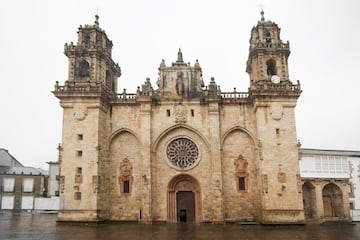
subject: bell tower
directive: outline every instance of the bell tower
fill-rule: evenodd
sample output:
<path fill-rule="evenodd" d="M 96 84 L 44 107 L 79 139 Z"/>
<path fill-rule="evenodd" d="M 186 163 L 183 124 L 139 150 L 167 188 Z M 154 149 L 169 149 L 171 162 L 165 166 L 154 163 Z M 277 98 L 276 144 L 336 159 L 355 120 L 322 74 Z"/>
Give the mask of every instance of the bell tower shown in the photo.
<path fill-rule="evenodd" d="M 107 209 L 106 182 L 106 141 L 110 134 L 111 114 L 111 100 L 116 97 L 117 87 L 117 80 L 121 74 L 120 67 L 111 59 L 112 43 L 104 32 L 99 26 L 99 18 L 96 14 L 94 24 L 81 26 L 78 30 L 78 40 L 76 45 L 73 43 L 65 44 L 64 52 L 68 59 L 68 78 L 63 86 L 56 82 L 54 94 L 60 100 L 60 104 L 63 109 L 62 143 L 61 150 L 62 159 L 60 163 L 60 210 L 58 216 L 58 221 L 99 221 L 107 218 Z"/>
<path fill-rule="evenodd" d="M 68 44 L 65 44 L 65 54 L 69 60 L 69 71 L 68 80 L 69 84 L 74 83 L 101 83 L 107 87 L 111 92 L 116 93 L 117 89 L 117 79 L 121 74 L 119 66 L 113 62 L 111 54 L 113 44 L 107 37 L 104 30 L 99 27 L 99 18 L 96 14 L 94 25 L 79 26 L 77 46 L 72 43 Z"/>
<path fill-rule="evenodd" d="M 280 29 L 277 24 L 271 21 L 265 21 L 264 12 L 261 10 L 261 19 L 256 26 L 252 28 L 250 41 L 249 54 L 246 71 L 250 76 L 251 84 L 255 82 L 261 83 L 270 82 L 278 83 L 279 82 L 285 82 L 289 80 L 288 62 L 288 58 L 290 54 L 289 42 L 284 43 L 280 37 Z"/>
<path fill-rule="evenodd" d="M 267 224 L 278 223 L 304 223 L 304 215 L 302 197 L 302 191 L 299 166 L 299 147 L 296 134 L 295 111 L 297 100 L 301 93 L 300 83 L 294 84 L 290 80 L 288 68 L 288 58 L 290 53 L 289 42 L 285 43 L 280 39 L 280 29 L 277 24 L 271 21 L 266 21 L 264 17 L 264 13 L 262 10 L 261 15 L 261 19 L 251 31 L 249 54 L 246 71 L 248 72 L 250 78 L 249 99 L 252 104 L 255 116 L 256 134 L 259 141 L 260 165 L 259 163 L 260 182 L 262 190 L 262 222 Z"/>

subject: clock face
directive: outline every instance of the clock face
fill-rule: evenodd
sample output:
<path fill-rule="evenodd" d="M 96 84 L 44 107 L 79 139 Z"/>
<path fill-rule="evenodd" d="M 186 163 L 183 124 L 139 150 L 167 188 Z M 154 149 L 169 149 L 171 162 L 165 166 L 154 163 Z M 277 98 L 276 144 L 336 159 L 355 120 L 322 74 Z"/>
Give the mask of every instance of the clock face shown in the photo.
<path fill-rule="evenodd" d="M 280 77 L 278 75 L 274 75 L 271 77 L 271 81 L 276 84 L 280 83 Z"/>

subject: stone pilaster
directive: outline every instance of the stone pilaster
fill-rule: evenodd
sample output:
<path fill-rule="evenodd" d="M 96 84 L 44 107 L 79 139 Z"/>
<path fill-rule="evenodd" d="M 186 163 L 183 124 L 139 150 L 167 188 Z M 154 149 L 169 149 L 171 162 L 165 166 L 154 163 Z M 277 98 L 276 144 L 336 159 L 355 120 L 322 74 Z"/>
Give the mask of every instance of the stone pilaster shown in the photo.
<path fill-rule="evenodd" d="M 142 101 L 140 109 L 140 122 L 141 122 L 139 134 L 141 141 L 142 168 L 142 172 L 141 176 L 142 182 L 141 210 L 141 223 L 152 223 L 151 202 L 152 183 L 151 168 L 151 157 L 152 159 L 151 152 L 151 101 Z"/>
<path fill-rule="evenodd" d="M 222 165 L 220 147 L 219 141 L 220 137 L 220 129 L 219 110 L 219 106 L 218 102 L 210 102 L 208 111 L 209 115 L 209 129 L 211 138 L 210 139 L 211 150 L 212 168 L 212 200 L 213 198 L 212 211 L 213 215 L 212 220 L 213 223 L 224 223 L 224 215 L 223 196 L 222 177 L 221 173 Z"/>

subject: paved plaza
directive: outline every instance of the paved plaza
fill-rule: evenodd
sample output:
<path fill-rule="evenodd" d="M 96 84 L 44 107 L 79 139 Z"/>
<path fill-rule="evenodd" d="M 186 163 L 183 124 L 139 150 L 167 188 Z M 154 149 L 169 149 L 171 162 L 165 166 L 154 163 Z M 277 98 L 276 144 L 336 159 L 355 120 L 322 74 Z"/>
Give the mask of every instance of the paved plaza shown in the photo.
<path fill-rule="evenodd" d="M 219 239 L 255 240 L 259 239 L 268 240 L 306 240 L 345 240 L 360 239 L 360 223 L 349 225 L 308 225 L 304 226 L 300 225 L 281 225 L 273 226 L 228 224 L 224 225 L 202 224 L 161 224 L 145 225 L 134 223 L 104 223 L 96 225 L 92 224 L 62 224 L 56 223 L 56 214 L 37 214 L 29 213 L 13 214 L 9 212 L 0 212 L 0 239 L 19 239 L 34 240 L 32 239 L 60 240 L 71 239 L 80 240 L 84 239 L 89 240 L 95 239 L 118 240 L 122 239 L 131 240 L 137 239 L 146 240 L 156 240 L 189 239 L 202 239 L 206 240 Z"/>

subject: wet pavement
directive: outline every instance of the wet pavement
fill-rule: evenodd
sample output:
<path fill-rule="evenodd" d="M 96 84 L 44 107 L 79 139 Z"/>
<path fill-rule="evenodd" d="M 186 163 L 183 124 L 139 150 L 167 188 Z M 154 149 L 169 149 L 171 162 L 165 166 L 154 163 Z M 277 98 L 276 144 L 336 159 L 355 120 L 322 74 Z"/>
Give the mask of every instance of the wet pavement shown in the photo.
<path fill-rule="evenodd" d="M 8 212 L 0 212 L 0 239 L 23 239 L 30 240 L 35 239 L 58 240 L 72 239 L 77 240 L 87 239 L 88 240 L 96 239 L 117 240 L 123 239 L 130 240 L 140 239 L 145 240 L 155 239 L 158 240 L 189 239 L 193 240 L 202 239 L 206 240 L 219 239 L 258 240 L 256 239 L 273 240 L 345 240 L 360 239 L 360 222 L 352 225 L 308 225 L 304 226 L 282 225 L 278 226 L 248 225 L 228 224 L 224 225 L 202 224 L 161 224 L 145 225 L 134 223 L 114 223 L 108 222 L 97 225 L 91 224 L 62 224 L 56 223 L 56 214 L 40 214 L 26 213 L 16 214 Z"/>

